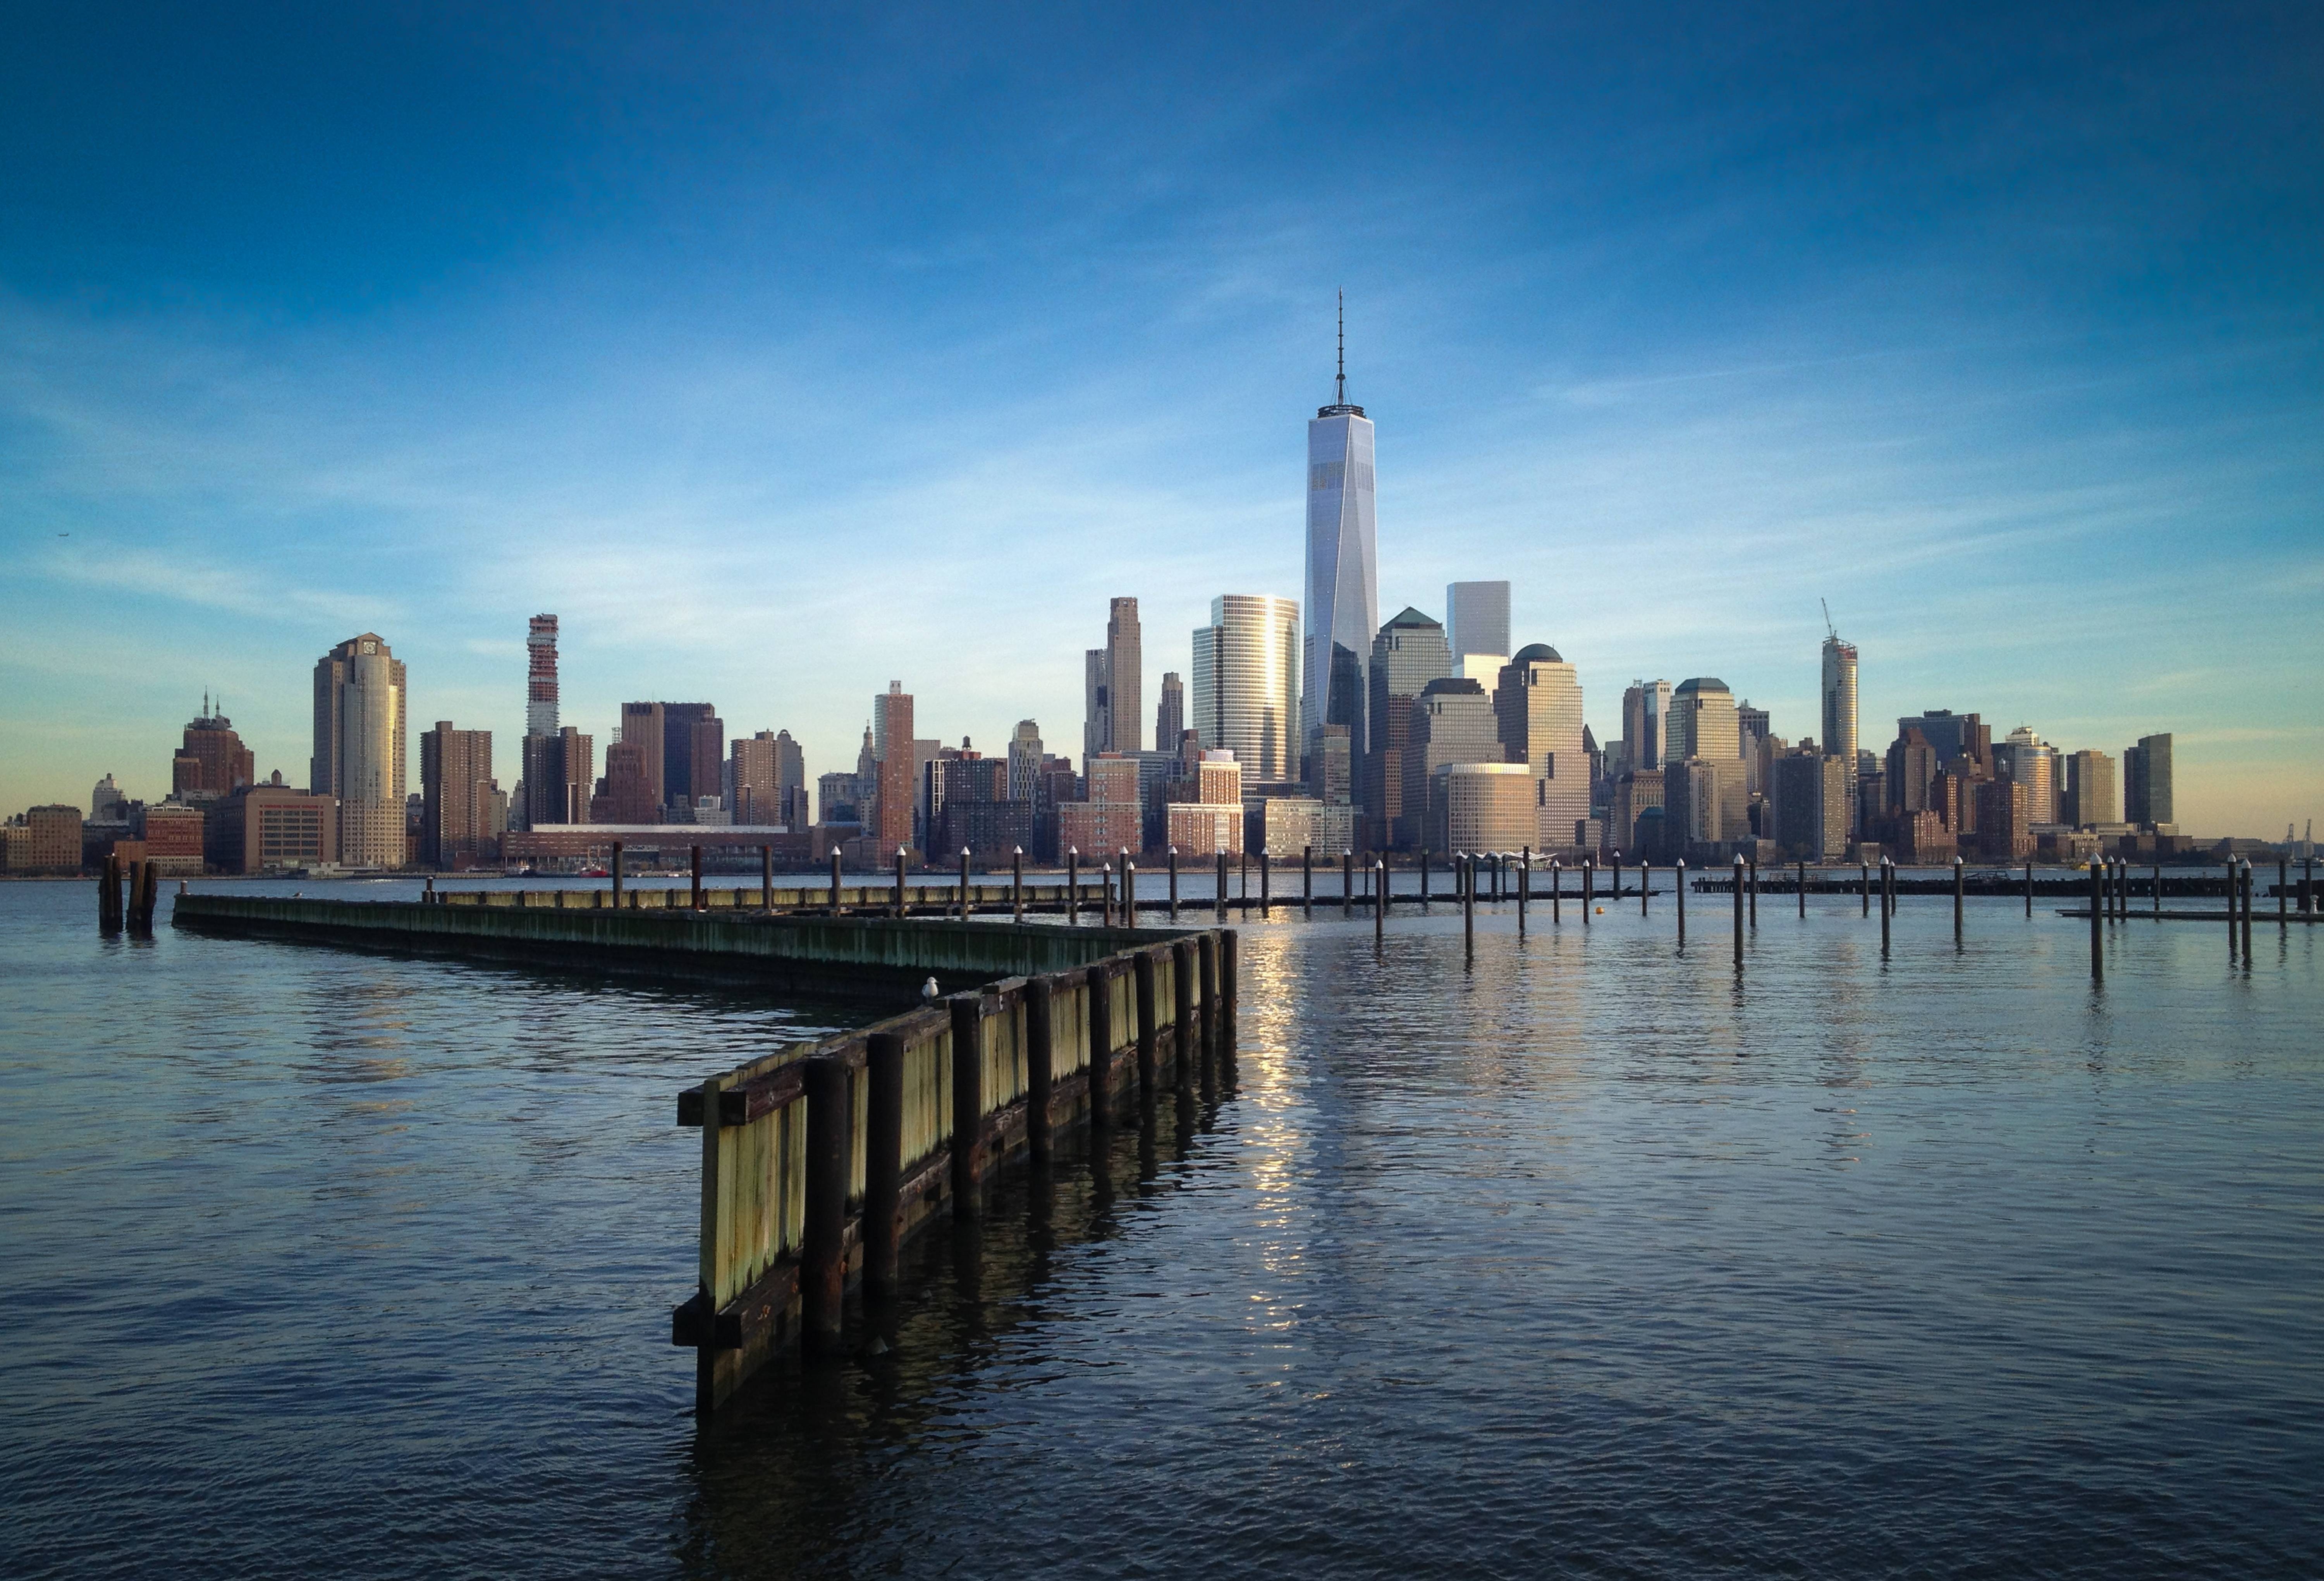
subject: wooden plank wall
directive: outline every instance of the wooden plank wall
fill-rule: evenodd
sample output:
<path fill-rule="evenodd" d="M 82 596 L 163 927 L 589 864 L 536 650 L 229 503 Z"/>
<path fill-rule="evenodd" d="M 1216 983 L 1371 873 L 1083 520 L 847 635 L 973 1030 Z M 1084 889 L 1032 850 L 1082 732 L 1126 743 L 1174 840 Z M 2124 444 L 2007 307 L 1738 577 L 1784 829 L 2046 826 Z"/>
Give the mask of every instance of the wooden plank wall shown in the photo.
<path fill-rule="evenodd" d="M 810 1059 L 835 1061 L 847 1069 L 846 1239 L 850 1275 L 860 1271 L 870 1146 L 870 1042 L 878 1033 L 899 1036 L 903 1044 L 900 1224 L 905 1234 L 945 1207 L 953 1132 L 953 1035 L 946 1001 L 854 1031 L 781 1049 L 715 1076 L 679 1097 L 679 1123 L 703 1125 L 703 1174 L 697 1294 L 674 1315 L 673 1341 L 699 1350 L 698 1394 L 705 1410 L 715 1405 L 782 1344 L 796 1336 L 800 1317 L 799 1266 L 807 1237 L 808 1110 L 802 1069 Z M 1052 1114 L 1065 1124 L 1088 1114 L 1084 1078 L 1097 1059 L 1133 1048 L 1139 1037 L 1132 967 L 1139 953 L 1153 957 L 1158 1026 L 1175 1035 L 1176 949 L 1166 942 L 1120 953 L 1098 964 L 1050 975 L 1053 1090 L 1074 1095 L 1052 1099 Z M 997 1162 L 1024 1142 L 1029 1077 L 1027 979 L 1012 978 L 976 993 L 987 1149 Z M 1111 979 L 1109 1026 L 1092 1035 L 1090 976 L 1102 973 Z M 747 1118 L 721 1111 L 757 1093 Z M 1190 983 L 1201 1020 L 1201 984 Z M 1231 980 L 1220 995 L 1231 1005 Z"/>

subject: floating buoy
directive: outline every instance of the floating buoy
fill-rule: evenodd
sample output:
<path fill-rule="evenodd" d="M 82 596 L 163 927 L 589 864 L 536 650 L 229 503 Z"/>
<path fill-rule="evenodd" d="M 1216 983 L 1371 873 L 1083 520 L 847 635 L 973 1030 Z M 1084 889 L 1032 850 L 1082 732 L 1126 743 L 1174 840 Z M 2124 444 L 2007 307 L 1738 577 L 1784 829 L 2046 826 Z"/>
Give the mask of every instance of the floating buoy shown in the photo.
<path fill-rule="evenodd" d="M 1605 914 L 1605 909 L 1602 905 L 1596 908 L 1596 914 L 1601 915 Z"/>

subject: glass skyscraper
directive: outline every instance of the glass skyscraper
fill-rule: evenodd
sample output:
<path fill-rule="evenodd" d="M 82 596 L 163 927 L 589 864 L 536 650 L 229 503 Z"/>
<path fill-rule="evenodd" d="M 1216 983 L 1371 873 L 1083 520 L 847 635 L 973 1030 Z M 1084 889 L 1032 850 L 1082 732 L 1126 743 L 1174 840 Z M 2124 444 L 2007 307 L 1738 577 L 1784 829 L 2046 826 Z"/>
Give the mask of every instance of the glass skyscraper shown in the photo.
<path fill-rule="evenodd" d="M 1299 609 L 1294 601 L 1276 596 L 1227 595 L 1212 600 L 1212 624 L 1193 633 L 1192 725 L 1204 749 L 1232 751 L 1247 788 L 1256 782 L 1289 781 L 1298 777 L 1298 745 L 1291 736 L 1298 717 L 1296 660 L 1299 642 Z"/>
<path fill-rule="evenodd" d="M 1348 726 L 1352 755 L 1360 762 L 1367 752 L 1368 662 L 1379 621 L 1378 610 L 1373 426 L 1360 407 L 1345 403 L 1343 356 L 1333 404 L 1322 407 L 1309 425 L 1306 556 L 1306 623 L 1300 667 L 1300 753 L 1324 724 Z"/>

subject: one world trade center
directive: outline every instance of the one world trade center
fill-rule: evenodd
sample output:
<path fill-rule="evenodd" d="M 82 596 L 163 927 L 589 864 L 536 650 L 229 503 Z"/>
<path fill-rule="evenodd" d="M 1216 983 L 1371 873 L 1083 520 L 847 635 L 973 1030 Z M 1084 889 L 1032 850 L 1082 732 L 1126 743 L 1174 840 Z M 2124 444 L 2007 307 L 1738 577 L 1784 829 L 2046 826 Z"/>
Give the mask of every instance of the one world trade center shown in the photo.
<path fill-rule="evenodd" d="M 1374 430 L 1362 408 L 1345 402 L 1343 316 L 1334 403 L 1321 408 L 1309 426 L 1305 643 L 1302 658 L 1302 746 L 1314 754 L 1322 726 L 1346 726 L 1353 761 L 1362 763 L 1366 749 L 1367 667 L 1378 623 Z"/>

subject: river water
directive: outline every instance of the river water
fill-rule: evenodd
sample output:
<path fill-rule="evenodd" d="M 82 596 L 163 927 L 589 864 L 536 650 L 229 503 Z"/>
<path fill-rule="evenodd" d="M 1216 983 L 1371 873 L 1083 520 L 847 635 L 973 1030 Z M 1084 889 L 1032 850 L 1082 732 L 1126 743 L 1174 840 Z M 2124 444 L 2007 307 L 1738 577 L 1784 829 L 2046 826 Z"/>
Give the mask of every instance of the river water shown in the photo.
<path fill-rule="evenodd" d="M 1693 896 L 1688 949 L 1674 949 L 1668 898 L 1591 916 L 1480 911 L 1471 957 L 1453 909 L 1395 918 L 1385 947 L 1333 907 L 1244 927 L 1240 1089 L 1091 1160 L 1074 1152 L 1048 1188 L 1003 1187 L 981 1241 L 925 1237 L 881 1354 L 772 1370 L 707 1427 L 691 1414 L 691 1354 L 668 1345 L 669 1308 L 692 1290 L 698 1140 L 672 1123 L 677 1089 L 779 1040 L 865 1019 L 877 1008 L 174 935 L 101 941 L 86 885 L 4 883 L 0 902 L 0 1572 L 11 1576 L 1499 1575 L 2317 1575 L 2324 1561 L 2324 1006 L 2315 932 L 2260 926 L 2249 966 L 2230 967 L 2224 928 L 2135 921 L 2112 929 L 2104 989 L 2089 985 L 2087 924 L 1976 900 L 1958 951 L 1947 899 L 1904 901 L 1888 960 L 1853 897 L 1765 898 L 1738 984 L 1723 897 Z M 304 891 L 378 899 L 412 886 L 307 883 Z"/>

